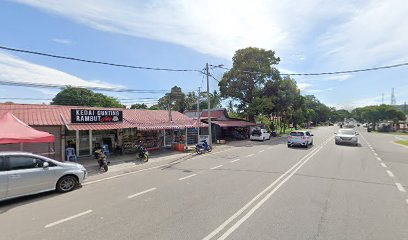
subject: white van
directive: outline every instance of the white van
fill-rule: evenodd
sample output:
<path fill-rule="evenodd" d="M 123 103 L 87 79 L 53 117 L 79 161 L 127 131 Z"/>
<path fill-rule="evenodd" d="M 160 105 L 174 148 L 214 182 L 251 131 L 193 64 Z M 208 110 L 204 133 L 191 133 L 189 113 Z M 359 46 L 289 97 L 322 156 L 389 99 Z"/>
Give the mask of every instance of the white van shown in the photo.
<path fill-rule="evenodd" d="M 258 128 L 254 128 L 256 129 L 253 129 L 250 136 L 250 140 L 258 140 L 262 141 L 266 140 L 270 140 L 271 136 L 270 132 L 265 129 Z"/>

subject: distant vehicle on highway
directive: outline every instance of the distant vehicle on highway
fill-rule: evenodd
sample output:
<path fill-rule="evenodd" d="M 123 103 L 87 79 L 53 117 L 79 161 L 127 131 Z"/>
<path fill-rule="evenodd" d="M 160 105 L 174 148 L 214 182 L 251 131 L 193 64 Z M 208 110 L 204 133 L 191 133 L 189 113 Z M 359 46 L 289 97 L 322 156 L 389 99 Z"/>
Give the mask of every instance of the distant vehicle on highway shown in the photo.
<path fill-rule="evenodd" d="M 250 140 L 258 140 L 263 141 L 267 139 L 268 140 L 270 140 L 271 136 L 271 133 L 265 129 L 257 128 L 255 128 L 252 132 L 250 136 Z"/>
<path fill-rule="evenodd" d="M 335 142 L 336 145 L 343 144 L 351 144 L 357 146 L 358 144 L 358 133 L 353 129 L 338 129 L 340 130 L 336 133 Z"/>
<path fill-rule="evenodd" d="M 72 190 L 87 177 L 87 171 L 83 166 L 77 163 L 69 162 L 59 162 L 49 158 L 30 153 L 20 152 L 0 152 L 0 201 L 4 200 L 53 190 L 57 190 L 59 192 L 67 192 Z"/>
<path fill-rule="evenodd" d="M 334 126 L 335 125 L 331 122 L 330 121 L 328 125 L 330 126 Z"/>
<path fill-rule="evenodd" d="M 310 145 L 313 145 L 313 134 L 312 134 L 308 131 L 293 131 L 289 134 L 287 144 L 288 147 L 296 146 L 300 146 L 307 147 Z"/>

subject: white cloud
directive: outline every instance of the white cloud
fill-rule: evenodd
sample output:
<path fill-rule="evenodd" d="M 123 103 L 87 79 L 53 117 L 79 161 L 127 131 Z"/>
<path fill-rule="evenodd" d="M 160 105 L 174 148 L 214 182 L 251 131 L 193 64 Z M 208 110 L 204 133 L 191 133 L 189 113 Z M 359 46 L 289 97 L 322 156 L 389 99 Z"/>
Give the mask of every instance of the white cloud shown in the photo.
<path fill-rule="evenodd" d="M 331 91 L 335 89 L 333 88 L 327 88 L 323 89 L 313 89 L 307 90 L 304 92 L 311 93 L 320 93 L 328 91 Z"/>
<path fill-rule="evenodd" d="M 106 83 L 86 80 L 80 78 L 58 70 L 35 64 L 28 62 L 17 57 L 0 51 L 0 81 L 25 82 L 30 82 L 47 84 L 62 85 L 80 86 L 87 87 L 114 88 L 118 88 L 118 86 L 114 86 Z M 51 95 L 51 93 L 49 90 L 47 93 L 43 92 L 43 94 Z"/>
<path fill-rule="evenodd" d="M 342 24 L 334 25 L 331 30 L 321 37 L 319 47 L 326 56 L 337 66 L 355 68 L 355 66 L 362 67 L 368 67 L 392 63 L 397 59 L 401 59 L 407 56 L 408 50 L 406 43 L 408 42 L 408 18 L 405 16 L 408 11 L 408 5 L 406 0 L 394 0 L 390 1 L 373 0 L 367 1 L 348 18 L 344 19 Z"/>
<path fill-rule="evenodd" d="M 51 39 L 51 40 L 57 43 L 66 45 L 71 44 L 72 44 L 72 41 L 68 39 L 58 38 L 55 38 Z"/>
<path fill-rule="evenodd" d="M 335 75 L 327 77 L 323 77 L 323 80 L 334 81 L 338 81 L 340 82 L 345 81 L 351 78 L 353 76 L 350 74 L 344 74 L 340 75 Z"/>
<path fill-rule="evenodd" d="M 276 50 L 281 57 L 284 52 L 288 51 L 295 55 L 299 55 L 299 43 L 307 37 L 308 33 L 315 30 L 316 26 L 343 14 L 348 14 L 354 10 L 350 1 L 327 2 L 323 0 L 276 1 L 264 0 L 254 0 L 250 2 L 242 0 L 229 0 L 219 1 L 215 0 L 199 1 L 177 0 L 124 1 L 82 0 L 59 1 L 55 0 L 15 0 L 18 2 L 30 5 L 52 13 L 64 16 L 93 28 L 100 30 L 179 44 L 201 52 L 225 58 L 229 60 L 237 49 L 250 46 L 260 47 Z M 301 61 L 305 57 L 301 56 L 296 59 Z"/>
<path fill-rule="evenodd" d="M 301 92 L 305 92 L 306 91 L 307 93 L 306 89 L 312 86 L 310 83 L 303 82 L 299 82 L 298 84 L 297 82 L 297 85 Z"/>

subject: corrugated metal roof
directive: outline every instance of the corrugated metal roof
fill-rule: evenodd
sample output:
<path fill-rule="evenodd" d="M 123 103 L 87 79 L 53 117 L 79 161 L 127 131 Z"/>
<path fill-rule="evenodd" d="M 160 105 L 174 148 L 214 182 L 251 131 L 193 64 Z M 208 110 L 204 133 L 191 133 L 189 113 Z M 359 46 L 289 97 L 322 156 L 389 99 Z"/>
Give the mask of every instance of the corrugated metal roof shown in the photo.
<path fill-rule="evenodd" d="M 0 116 L 4 115 L 5 113 L 10 112 L 27 124 L 33 126 L 43 126 L 66 125 L 69 130 L 102 130 L 128 128 L 149 129 L 168 129 L 193 127 L 194 120 L 178 112 L 172 110 L 172 122 L 169 121 L 169 113 L 165 110 L 153 110 L 131 109 L 103 108 L 88 107 L 66 106 L 31 104 L 0 104 Z M 123 122 L 119 123 L 89 124 L 71 124 L 70 110 L 73 109 L 94 109 L 123 110 Z"/>
<path fill-rule="evenodd" d="M 238 120 L 227 120 L 225 121 L 212 121 L 212 123 L 213 123 L 220 126 L 221 127 L 241 127 L 256 126 L 257 124 L 250 122 Z"/>

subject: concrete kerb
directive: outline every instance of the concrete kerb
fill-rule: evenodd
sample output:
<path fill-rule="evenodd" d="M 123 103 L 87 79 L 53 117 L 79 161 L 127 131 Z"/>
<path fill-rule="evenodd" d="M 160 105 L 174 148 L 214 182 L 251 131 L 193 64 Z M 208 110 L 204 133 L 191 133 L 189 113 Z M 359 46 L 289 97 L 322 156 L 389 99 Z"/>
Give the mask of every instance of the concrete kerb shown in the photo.
<path fill-rule="evenodd" d="M 125 173 L 137 172 L 146 169 L 152 169 L 160 167 L 166 167 L 188 160 L 197 156 L 204 156 L 202 155 L 198 155 L 194 152 L 183 153 L 174 153 L 170 156 L 166 155 L 166 156 L 151 157 L 147 163 L 143 163 L 142 161 L 138 160 L 129 160 L 130 154 L 127 158 L 128 160 L 122 160 L 116 161 L 114 165 L 109 166 L 109 172 L 104 172 L 99 169 L 95 159 L 93 160 L 94 162 L 83 166 L 87 168 L 89 176 L 87 181 L 93 181 L 104 178 Z M 219 152 L 227 151 L 236 147 L 240 147 L 247 146 L 252 143 L 256 144 L 256 142 L 252 142 L 248 140 L 241 141 L 231 142 L 224 145 L 215 145 L 212 154 Z M 286 137 L 282 136 L 280 137 L 276 137 L 271 139 L 271 141 L 279 141 Z"/>

